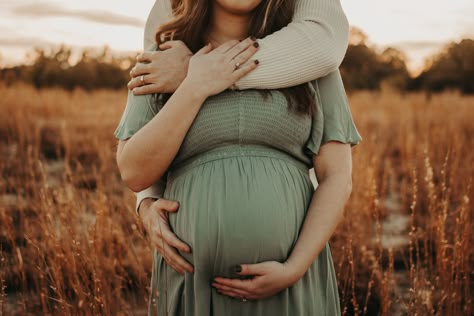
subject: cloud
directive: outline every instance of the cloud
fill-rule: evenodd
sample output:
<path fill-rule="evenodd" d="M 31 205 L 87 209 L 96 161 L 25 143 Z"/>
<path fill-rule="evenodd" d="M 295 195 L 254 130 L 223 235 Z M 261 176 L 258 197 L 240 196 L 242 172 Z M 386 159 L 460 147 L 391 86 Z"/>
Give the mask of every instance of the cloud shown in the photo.
<path fill-rule="evenodd" d="M 98 23 L 123 26 L 126 25 L 136 27 L 142 27 L 145 25 L 145 21 L 141 19 L 128 16 L 100 10 L 74 10 L 48 4 L 44 3 L 33 3 L 15 7 L 13 11 L 16 15 L 21 16 L 38 18 L 45 17 L 69 17 Z"/>

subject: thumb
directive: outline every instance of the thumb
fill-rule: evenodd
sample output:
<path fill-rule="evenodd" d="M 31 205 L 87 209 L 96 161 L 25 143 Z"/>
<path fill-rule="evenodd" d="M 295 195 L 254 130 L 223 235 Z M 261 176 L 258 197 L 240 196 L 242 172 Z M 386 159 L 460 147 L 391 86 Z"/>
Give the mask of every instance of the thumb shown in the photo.
<path fill-rule="evenodd" d="M 257 264 L 242 264 L 240 265 L 241 269 L 241 272 L 237 272 L 237 274 L 242 275 L 263 275 L 267 269 L 267 263 L 259 263 Z M 237 271 L 238 270 L 237 265 L 236 270 Z"/>
<path fill-rule="evenodd" d="M 211 51 L 212 49 L 212 45 L 213 44 L 209 43 L 203 47 L 197 52 L 196 52 L 195 56 L 202 55 L 207 53 Z"/>
<path fill-rule="evenodd" d="M 177 201 L 172 200 L 168 200 L 161 198 L 159 198 L 154 204 L 156 209 L 159 210 L 163 210 L 167 212 L 177 212 L 179 207 L 179 202 Z"/>

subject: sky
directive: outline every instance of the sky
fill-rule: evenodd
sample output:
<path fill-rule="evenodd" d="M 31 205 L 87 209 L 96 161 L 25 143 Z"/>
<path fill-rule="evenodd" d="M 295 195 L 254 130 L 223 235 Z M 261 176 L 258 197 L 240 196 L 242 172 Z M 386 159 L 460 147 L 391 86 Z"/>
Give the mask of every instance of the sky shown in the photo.
<path fill-rule="evenodd" d="M 143 25 L 155 0 L 86 0 L 76 1 L 54 0 L 0 0 L 0 67 L 23 62 L 28 52 L 32 52 L 35 47 L 49 47 L 63 43 L 76 48 L 108 46 L 114 50 L 122 52 L 135 52 L 141 50 L 143 43 Z M 414 72 L 421 67 L 425 58 L 435 53 L 448 42 L 457 41 L 463 38 L 474 38 L 474 0 L 340 0 L 351 25 L 361 28 L 369 37 L 370 42 L 379 46 L 391 46 L 401 49 L 409 59 L 409 66 Z"/>

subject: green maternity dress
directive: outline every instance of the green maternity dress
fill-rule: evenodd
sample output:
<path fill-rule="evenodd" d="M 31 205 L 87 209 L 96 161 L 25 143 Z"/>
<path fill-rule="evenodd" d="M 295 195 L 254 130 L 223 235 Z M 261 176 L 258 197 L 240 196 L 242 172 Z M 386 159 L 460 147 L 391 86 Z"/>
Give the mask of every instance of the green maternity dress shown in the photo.
<path fill-rule="evenodd" d="M 278 316 L 319 315 L 324 316 L 341 315 L 338 291 L 330 248 L 327 244 L 305 275 L 293 286 L 268 299 L 245 302 L 218 294 L 210 284 L 215 276 L 238 277 L 233 271 L 234 265 L 274 260 L 282 262 L 288 258 L 296 242 L 315 188 L 309 178 L 313 155 L 317 154 L 321 145 L 333 140 L 356 145 L 361 139 L 351 116 L 339 71 L 309 83 L 317 103 L 314 116 L 301 116 L 288 111 L 287 98 L 277 89 L 266 99 L 256 90 L 233 91 L 227 90 L 206 100 L 188 132 L 176 156 L 162 180 L 163 198 L 180 201 L 179 212 L 169 214 L 170 224 L 174 232 L 192 248 L 192 254 L 181 253 L 194 267 L 194 273 L 179 274 L 169 267 L 159 253 L 155 251 L 151 282 L 151 295 L 149 305 L 149 315 L 236 316 L 245 315 Z M 135 96 L 130 92 L 126 108 L 115 134 L 117 138 L 124 140 L 130 137 L 157 114 L 162 104 L 151 96 Z"/>

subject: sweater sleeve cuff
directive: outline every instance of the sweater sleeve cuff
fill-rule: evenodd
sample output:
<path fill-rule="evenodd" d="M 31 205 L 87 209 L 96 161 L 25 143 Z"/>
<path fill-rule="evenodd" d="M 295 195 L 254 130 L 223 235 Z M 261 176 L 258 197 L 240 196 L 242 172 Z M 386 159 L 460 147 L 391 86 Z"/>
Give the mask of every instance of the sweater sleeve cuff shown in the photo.
<path fill-rule="evenodd" d="M 135 210 L 137 215 L 139 215 L 138 211 L 141 203 L 144 199 L 149 198 L 153 198 L 156 200 L 163 197 L 163 193 L 165 189 L 166 184 L 162 181 L 160 180 L 154 184 L 150 187 L 146 189 L 136 193 L 136 203 Z"/>

